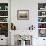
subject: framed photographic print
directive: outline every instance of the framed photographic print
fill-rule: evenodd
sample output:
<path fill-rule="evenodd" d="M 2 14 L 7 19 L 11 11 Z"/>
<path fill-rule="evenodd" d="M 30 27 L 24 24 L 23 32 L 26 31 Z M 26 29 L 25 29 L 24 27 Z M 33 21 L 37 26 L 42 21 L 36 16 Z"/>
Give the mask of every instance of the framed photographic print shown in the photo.
<path fill-rule="evenodd" d="M 29 10 L 17 10 L 17 20 L 29 20 Z"/>

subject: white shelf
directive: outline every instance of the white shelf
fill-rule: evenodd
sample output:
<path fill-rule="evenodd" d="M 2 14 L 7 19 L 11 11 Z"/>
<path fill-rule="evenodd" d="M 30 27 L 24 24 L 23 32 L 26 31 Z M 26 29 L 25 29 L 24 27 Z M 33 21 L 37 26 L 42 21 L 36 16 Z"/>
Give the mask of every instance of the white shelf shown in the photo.
<path fill-rule="evenodd" d="M 7 22 L 0 22 L 1 23 L 9 23 Z"/>
<path fill-rule="evenodd" d="M 37 10 L 40 11 L 46 11 L 46 10 Z"/>
<path fill-rule="evenodd" d="M 40 29 L 46 29 L 46 28 L 37 28 Z"/>
<path fill-rule="evenodd" d="M 37 22 L 40 23 L 46 23 L 46 22 Z"/>
<path fill-rule="evenodd" d="M 37 16 L 40 17 L 46 17 L 46 15 L 42 16 Z"/>
<path fill-rule="evenodd" d="M 7 10 L 0 10 L 1 11 L 9 11 Z"/>
<path fill-rule="evenodd" d="M 9 17 L 7 16 L 0 16 L 1 17 Z"/>

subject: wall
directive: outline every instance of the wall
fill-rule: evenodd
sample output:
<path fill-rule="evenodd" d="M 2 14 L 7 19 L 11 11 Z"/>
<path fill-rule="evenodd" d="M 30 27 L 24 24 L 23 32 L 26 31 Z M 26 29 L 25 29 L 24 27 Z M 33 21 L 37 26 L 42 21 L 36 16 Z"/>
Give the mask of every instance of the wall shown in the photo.
<path fill-rule="evenodd" d="M 20 1 L 16 0 L 11 0 L 11 22 L 15 24 L 13 25 L 16 25 L 16 29 L 19 30 L 28 30 L 29 29 L 29 25 L 30 26 L 33 24 L 37 30 L 38 24 L 37 26 L 38 20 L 37 16 L 38 14 L 38 1 L 40 3 L 41 2 L 45 2 L 46 0 L 45 1 L 43 0 L 44 1 L 40 0 L 39 1 L 37 0 L 18 0 Z M 17 10 L 22 10 L 20 9 L 24 10 L 22 9 L 27 10 L 29 10 L 29 20 L 17 20 Z"/>
<path fill-rule="evenodd" d="M 28 30 L 29 28 L 29 26 L 33 25 L 31 24 L 35 25 L 36 28 L 37 23 L 36 25 L 37 21 L 37 2 L 36 1 L 32 1 L 32 0 L 31 1 L 29 0 L 25 1 L 27 0 L 18 0 L 20 1 L 16 0 L 12 0 L 11 3 L 11 15 L 12 15 L 11 19 L 12 21 L 10 22 L 14 22 L 15 26 L 16 24 L 16 29 L 19 30 Z M 24 10 L 22 9 L 27 10 L 29 10 L 29 20 L 17 20 L 17 10 L 22 10 L 20 9 Z M 35 4 L 35 2 L 36 2 L 36 3 Z M 33 4 L 34 4 L 34 5 L 33 6 Z"/>
<path fill-rule="evenodd" d="M 33 36 L 34 36 L 34 38 L 33 38 L 33 46 L 40 46 L 39 44 L 42 44 L 41 46 L 44 46 L 44 44 L 43 44 L 43 38 L 38 38 L 38 37 L 35 37 L 35 36 L 38 36 L 38 30 L 37 30 L 37 27 L 38 27 L 38 18 L 37 17 L 38 17 L 38 3 L 45 3 L 46 2 L 46 0 L 11 0 L 11 22 L 14 23 L 14 25 L 16 25 L 16 29 L 18 29 L 16 30 L 17 31 L 17 30 L 28 30 L 28 27 L 31 26 L 33 24 L 35 26 L 35 31 L 34 32 L 36 32 L 36 34 L 33 33 L 34 35 Z M 17 10 L 20 10 L 21 9 L 23 10 L 23 9 L 29 10 L 29 20 L 17 20 Z M 19 31 L 18 31 L 19 32 Z M 38 43 L 39 43 L 39 44 Z"/>

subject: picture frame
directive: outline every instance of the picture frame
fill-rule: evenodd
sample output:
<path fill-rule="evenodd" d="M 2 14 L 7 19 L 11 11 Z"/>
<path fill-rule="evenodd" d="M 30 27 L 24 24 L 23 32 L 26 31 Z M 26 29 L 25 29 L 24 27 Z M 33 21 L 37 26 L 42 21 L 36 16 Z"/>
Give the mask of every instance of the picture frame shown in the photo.
<path fill-rule="evenodd" d="M 17 20 L 29 20 L 29 10 L 17 10 Z"/>

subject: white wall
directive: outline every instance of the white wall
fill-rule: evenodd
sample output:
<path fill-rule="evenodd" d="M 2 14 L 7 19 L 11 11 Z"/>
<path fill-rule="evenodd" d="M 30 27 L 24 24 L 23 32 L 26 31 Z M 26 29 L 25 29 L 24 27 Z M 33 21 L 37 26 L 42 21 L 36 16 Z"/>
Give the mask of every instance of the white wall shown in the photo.
<path fill-rule="evenodd" d="M 34 35 L 33 36 L 38 36 L 38 30 L 37 30 L 37 27 L 38 27 L 38 18 L 37 18 L 38 17 L 38 3 L 42 2 L 41 3 L 46 3 L 46 0 L 11 0 L 11 22 L 15 24 L 16 27 L 16 29 L 18 29 L 16 30 L 17 31 L 17 30 L 28 30 L 28 27 L 31 26 L 33 24 L 35 26 L 35 31 L 34 32 L 36 32 L 36 34 L 33 33 Z M 23 10 L 24 9 L 24 10 L 29 10 L 29 20 L 17 20 L 17 10 L 21 10 L 22 9 Z M 35 38 L 35 37 L 33 38 L 33 46 L 41 46 L 39 45 L 41 43 L 43 44 L 43 39 L 42 38 L 37 38 L 37 37 Z M 19 32 L 19 31 L 18 31 Z M 42 40 L 41 39 L 42 39 Z M 38 43 L 39 43 L 39 44 Z"/>
<path fill-rule="evenodd" d="M 15 25 L 17 30 L 28 30 L 29 28 L 29 26 L 34 25 L 37 30 L 38 24 L 37 25 L 38 22 L 38 17 L 37 19 L 38 11 L 38 2 L 46 2 L 46 0 L 11 0 L 11 22 L 15 24 L 13 25 Z M 17 20 L 17 10 L 24 10 L 22 9 L 27 10 L 29 10 L 29 20 Z"/>
<path fill-rule="evenodd" d="M 30 27 L 29 26 L 33 25 L 32 24 L 36 26 L 37 24 L 36 25 L 37 21 L 37 2 L 36 1 L 28 0 L 18 0 L 20 1 L 16 0 L 12 0 L 11 3 L 11 17 L 12 15 L 11 19 L 12 21 L 10 22 L 12 22 L 16 25 L 16 29 L 19 30 L 26 30 Z M 29 20 L 17 20 L 17 10 L 24 10 L 22 9 L 27 10 L 29 10 Z M 34 5 L 33 6 L 33 4 L 34 4 Z"/>

